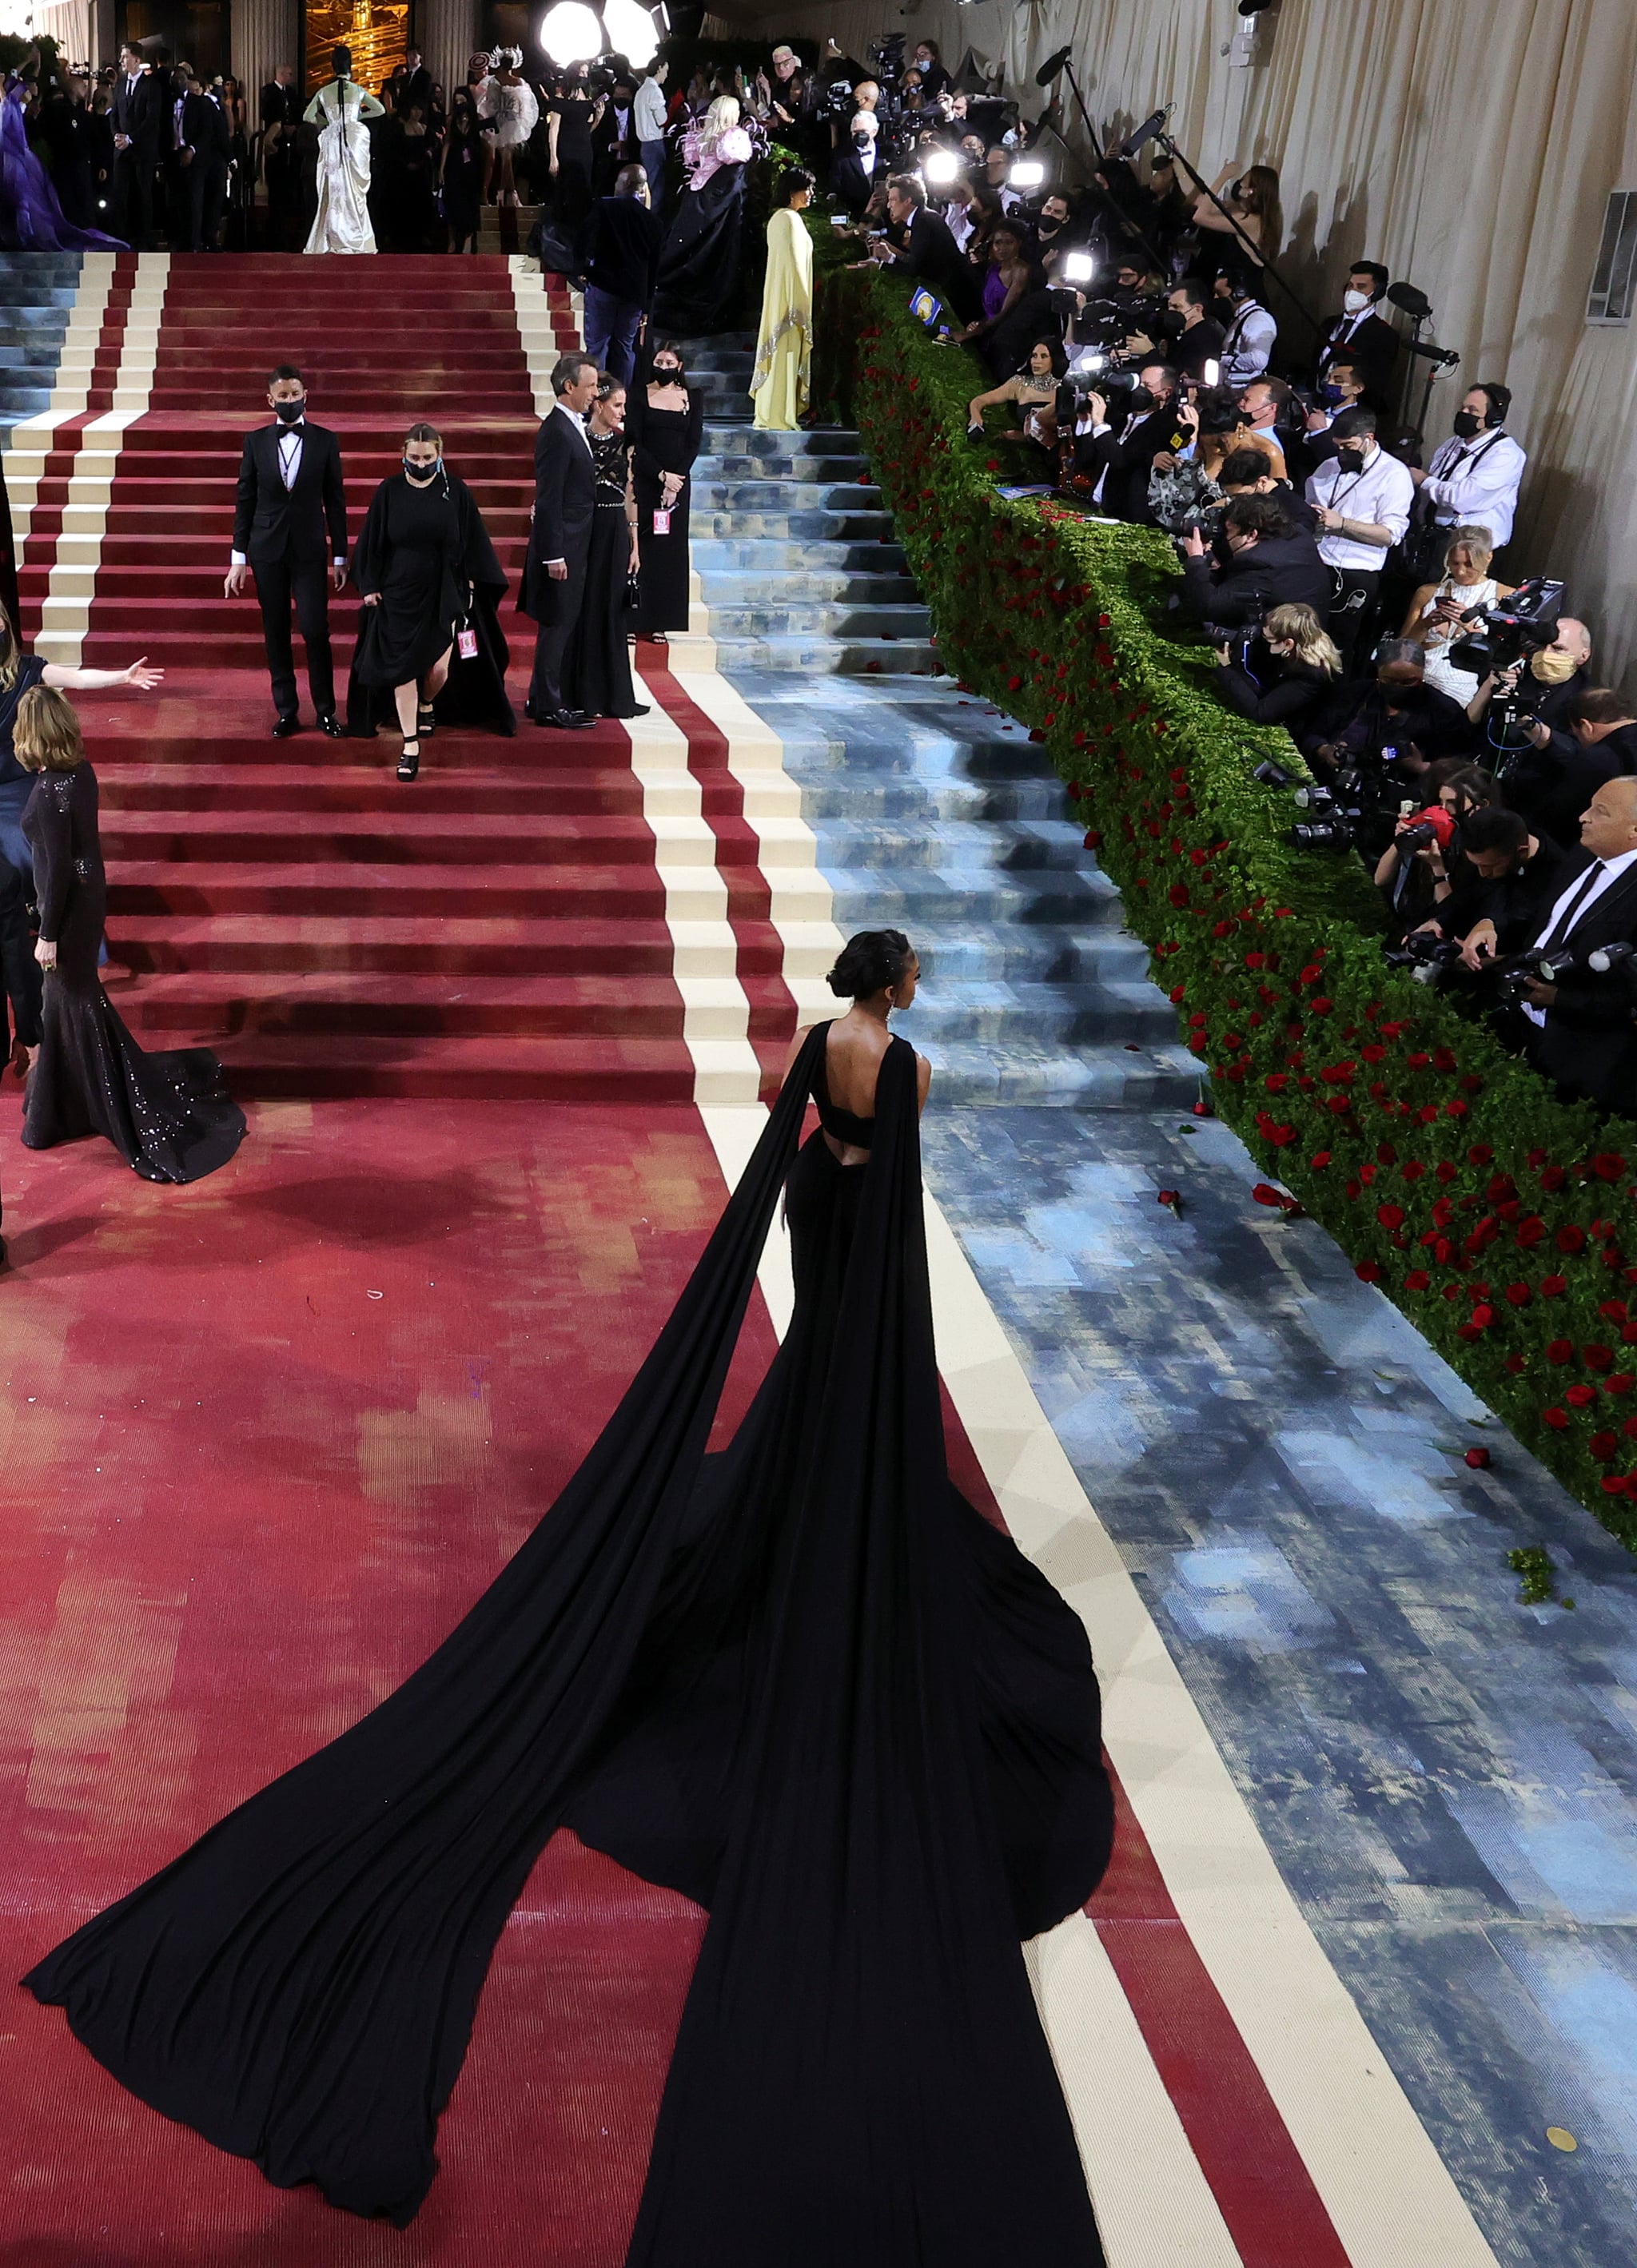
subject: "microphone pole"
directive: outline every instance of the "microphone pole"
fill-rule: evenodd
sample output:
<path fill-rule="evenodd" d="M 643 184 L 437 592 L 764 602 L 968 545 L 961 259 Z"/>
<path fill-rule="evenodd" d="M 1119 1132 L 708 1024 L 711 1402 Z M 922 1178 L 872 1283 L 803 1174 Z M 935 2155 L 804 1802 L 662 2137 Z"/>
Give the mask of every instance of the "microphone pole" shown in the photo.
<path fill-rule="evenodd" d="M 1265 256 L 1187 157 L 1179 151 L 1169 134 L 1161 130 L 1154 136 L 1155 144 L 1175 162 L 1181 165 L 1226 220 L 1233 232 L 1255 258 L 1257 269 L 1277 282 L 1319 341 L 1324 339 L 1325 328 L 1323 320 L 1314 316 L 1271 259 Z"/>
<path fill-rule="evenodd" d="M 1096 132 L 1093 125 L 1071 62 L 1066 55 L 1062 68 L 1073 92 L 1096 165 L 1100 169 L 1104 161 L 1104 155 Z"/>

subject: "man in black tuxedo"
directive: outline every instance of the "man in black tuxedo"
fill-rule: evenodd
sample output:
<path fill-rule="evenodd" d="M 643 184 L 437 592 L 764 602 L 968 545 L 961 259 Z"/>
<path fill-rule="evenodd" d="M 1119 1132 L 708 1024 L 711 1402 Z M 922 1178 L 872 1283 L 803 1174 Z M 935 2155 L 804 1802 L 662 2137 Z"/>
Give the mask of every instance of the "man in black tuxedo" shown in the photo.
<path fill-rule="evenodd" d="M 557 404 L 541 423 L 535 451 L 535 495 L 520 604 L 538 626 L 535 657 L 525 713 L 535 722 L 561 729 L 579 729 L 593 720 L 564 708 L 560 684 L 561 664 L 582 606 L 595 497 L 595 481 L 590 446 L 582 423 L 596 394 L 598 367 L 587 355 L 571 352 L 560 356 L 551 376 Z"/>
<path fill-rule="evenodd" d="M 962 255 L 944 220 L 926 209 L 925 185 L 917 175 L 894 174 L 888 181 L 887 206 L 890 229 L 888 236 L 873 247 L 872 256 L 901 275 L 916 278 L 925 284 L 962 324 L 981 319 L 981 286 L 977 270 Z"/>
<path fill-rule="evenodd" d="M 1567 948 L 1576 955 L 1576 965 L 1553 984 L 1532 980 L 1528 988 L 1526 1043 L 1530 1058 L 1569 1099 L 1585 1097 L 1606 1109 L 1629 1113 L 1637 1108 L 1637 1025 L 1627 966 L 1600 975 L 1587 967 L 1587 956 L 1599 946 L 1637 942 L 1637 777 L 1620 776 L 1606 781 L 1595 793 L 1581 821 L 1581 843 L 1585 855 L 1532 943 L 1540 954 Z"/>
<path fill-rule="evenodd" d="M 1401 342 L 1397 329 L 1379 313 L 1390 280 L 1389 269 L 1377 262 L 1355 262 L 1349 273 L 1342 313 L 1326 327 L 1321 343 L 1316 372 L 1317 384 L 1324 385 L 1330 364 L 1338 359 L 1351 362 L 1363 378 L 1366 403 L 1388 415 L 1391 395 L 1393 372 Z"/>
<path fill-rule="evenodd" d="M 189 77 L 182 102 L 178 156 L 187 197 L 188 249 L 195 253 L 218 250 L 218 236 L 225 207 L 232 151 L 230 130 L 225 113 L 195 75 Z"/>
<path fill-rule="evenodd" d="M 629 387 L 635 376 L 635 349 L 640 328 L 653 306 L 665 231 L 660 217 L 650 209 L 647 177 L 640 163 L 624 166 L 616 177 L 614 195 L 596 201 L 581 239 L 586 248 L 584 328 L 586 351 L 597 364 Z"/>
<path fill-rule="evenodd" d="M 154 177 L 168 144 L 171 107 L 167 87 L 148 67 L 139 48 L 128 43 L 121 51 L 119 70 L 113 85 L 110 108 L 114 145 L 114 188 L 119 234 L 136 250 L 151 249 L 152 245 Z"/>
<path fill-rule="evenodd" d="M 1096 468 L 1103 469 L 1101 500 L 1104 512 L 1134 524 L 1154 524 L 1147 500 L 1154 457 L 1170 452 L 1177 433 L 1188 430 L 1178 423 L 1179 374 L 1169 364 L 1153 362 L 1140 369 L 1137 406 L 1125 405 L 1122 422 L 1076 449 L 1076 468 L 1095 478 Z M 1117 416 L 1122 406 L 1117 395 L 1109 405 Z"/>
<path fill-rule="evenodd" d="M 271 80 L 261 89 L 259 122 L 262 129 L 262 165 L 267 187 L 269 230 L 275 248 L 287 248 L 299 217 L 301 196 L 299 137 L 302 106 L 295 87 L 292 66 L 278 65 Z"/>
<path fill-rule="evenodd" d="M 421 50 L 412 47 L 406 51 L 405 63 L 393 75 L 395 111 L 400 117 L 406 117 L 410 106 L 418 106 L 424 120 L 431 123 L 433 107 L 433 81 L 431 72 L 424 66 Z"/>
<path fill-rule="evenodd" d="M 341 456 L 335 434 L 306 421 L 306 391 L 300 372 L 287 364 L 272 372 L 267 397 L 277 422 L 247 436 L 239 475 L 232 562 L 225 586 L 229 598 L 243 593 L 247 572 L 254 575 L 262 615 L 276 709 L 274 737 L 285 738 L 299 730 L 299 703 L 291 627 L 292 598 L 306 650 L 309 685 L 321 728 L 333 738 L 342 736 L 336 718 L 328 604 L 329 585 L 341 591 L 347 574 L 347 526 Z"/>

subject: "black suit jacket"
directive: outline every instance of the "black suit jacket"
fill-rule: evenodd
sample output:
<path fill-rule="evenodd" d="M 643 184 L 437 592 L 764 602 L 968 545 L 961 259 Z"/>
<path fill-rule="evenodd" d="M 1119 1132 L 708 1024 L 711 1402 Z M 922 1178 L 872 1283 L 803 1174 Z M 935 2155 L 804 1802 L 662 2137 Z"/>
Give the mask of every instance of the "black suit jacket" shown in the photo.
<path fill-rule="evenodd" d="M 901 249 L 895 267 L 897 273 L 923 280 L 962 322 L 976 321 L 981 314 L 981 287 L 977 270 L 966 261 L 943 218 L 923 207 L 915 212 L 900 239 Z"/>
<path fill-rule="evenodd" d="M 150 70 L 138 74 L 134 88 L 128 90 L 125 76 L 121 72 L 114 80 L 110 109 L 114 133 L 127 136 L 139 157 L 157 162 L 167 138 L 166 131 L 171 114 L 171 98 L 166 86 Z"/>
<path fill-rule="evenodd" d="M 1401 341 L 1394 327 L 1375 313 L 1368 314 L 1350 338 L 1343 335 L 1353 319 L 1344 313 L 1328 327 L 1321 349 L 1318 369 L 1320 379 L 1330 361 L 1337 357 L 1354 362 L 1363 377 L 1368 406 L 1383 411 L 1388 409 L 1392 374 Z"/>
<path fill-rule="evenodd" d="M 608 196 L 596 201 L 585 231 L 586 282 L 624 303 L 649 311 L 653 301 L 666 227 L 660 216 L 634 196 Z"/>
<path fill-rule="evenodd" d="M 862 213 L 874 188 L 887 178 L 887 169 L 880 158 L 866 175 L 850 139 L 839 145 L 830 160 L 828 181 L 829 192 L 855 219 Z"/>
<path fill-rule="evenodd" d="M 1209 555 L 1186 560 L 1184 568 L 1184 605 L 1197 619 L 1234 626 L 1256 625 L 1271 608 L 1296 602 L 1312 608 L 1324 620 L 1332 602 L 1335 584 L 1311 534 L 1297 533 L 1285 537 L 1264 536 L 1254 545 L 1234 555 L 1227 565 L 1217 568 Z"/>
<path fill-rule="evenodd" d="M 1596 791 L 1612 778 L 1637 771 L 1637 725 L 1619 726 L 1598 744 L 1584 747 L 1571 734 L 1556 733 L 1545 750 L 1527 747 L 1513 759 L 1506 776 L 1507 800 L 1528 819 L 1535 833 L 1544 833 L 1566 848 L 1579 846 L 1581 818 Z"/>
<path fill-rule="evenodd" d="M 304 447 L 295 485 L 287 490 L 280 469 L 278 438 L 284 429 L 276 423 L 261 427 L 247 435 L 238 478 L 232 549 L 254 565 L 283 559 L 293 565 L 348 556 L 348 544 L 343 482 L 339 445 L 334 433 L 305 420 L 300 428 Z"/>
<path fill-rule="evenodd" d="M 1586 1097 L 1604 1108 L 1629 1113 L 1637 1106 L 1637 1025 L 1633 1024 L 1633 995 L 1621 971 L 1603 976 L 1578 968 L 1560 982 L 1543 1027 L 1527 1026 L 1530 1059 L 1570 1096 Z M 1628 868 L 1576 920 L 1564 942 L 1582 958 L 1596 946 L 1619 941 L 1637 942 L 1637 868 Z M 1572 871 L 1582 874 L 1589 861 L 1582 858 Z"/>
<path fill-rule="evenodd" d="M 400 116 L 404 115 L 412 105 L 419 107 L 424 120 L 430 121 L 432 109 L 433 78 L 430 70 L 424 64 L 412 73 L 403 69 L 397 74 L 395 85 L 395 108 Z"/>
<path fill-rule="evenodd" d="M 1094 480 L 1098 467 L 1104 472 L 1102 498 L 1102 508 L 1112 515 L 1136 524 L 1153 524 L 1147 501 L 1154 457 L 1169 450 L 1177 431 L 1176 402 L 1169 401 L 1118 432 L 1112 431 L 1076 447 L 1077 466 L 1091 471 Z"/>
<path fill-rule="evenodd" d="M 292 136 L 300 122 L 303 107 L 297 89 L 293 86 L 287 88 L 280 86 L 276 80 L 262 85 L 260 99 L 260 123 L 264 129 L 278 125 L 284 126 Z"/>
<path fill-rule="evenodd" d="M 193 165 L 228 164 L 231 157 L 231 136 L 226 117 L 220 107 L 207 94 L 188 93 L 184 99 L 181 122 L 184 144 L 195 151 Z"/>
<path fill-rule="evenodd" d="M 571 414 L 557 406 L 542 419 L 535 445 L 535 497 L 521 601 L 523 610 L 542 625 L 556 622 L 563 598 L 584 578 L 595 503 L 595 479 L 589 446 L 575 427 Z M 548 562 L 563 559 L 569 570 L 566 582 L 553 581 L 547 571 Z"/>

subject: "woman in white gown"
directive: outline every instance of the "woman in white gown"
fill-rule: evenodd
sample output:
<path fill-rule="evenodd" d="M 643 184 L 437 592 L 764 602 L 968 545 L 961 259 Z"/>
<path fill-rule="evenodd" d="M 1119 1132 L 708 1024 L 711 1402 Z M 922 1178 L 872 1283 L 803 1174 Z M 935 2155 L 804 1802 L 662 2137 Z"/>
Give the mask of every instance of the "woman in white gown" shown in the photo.
<path fill-rule="evenodd" d="M 307 253 L 374 254 L 377 249 L 366 203 L 371 175 L 371 143 L 366 121 L 384 115 L 384 106 L 350 79 L 351 51 L 342 46 L 333 52 L 333 83 L 321 90 L 305 112 L 305 122 L 320 127 L 316 214 L 304 250 Z"/>
<path fill-rule="evenodd" d="M 498 49 L 490 58 L 490 70 L 476 91 L 479 114 L 494 127 L 494 144 L 498 169 L 496 204 L 517 206 L 519 202 L 513 171 L 516 152 L 529 141 L 538 122 L 541 109 L 533 88 L 521 77 L 521 51 L 514 47 Z"/>

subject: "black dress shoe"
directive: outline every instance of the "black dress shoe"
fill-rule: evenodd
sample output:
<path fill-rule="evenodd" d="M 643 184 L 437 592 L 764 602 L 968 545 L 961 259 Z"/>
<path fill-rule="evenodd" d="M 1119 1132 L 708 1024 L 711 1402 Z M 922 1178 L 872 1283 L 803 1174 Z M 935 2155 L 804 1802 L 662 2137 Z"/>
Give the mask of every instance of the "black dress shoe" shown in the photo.
<path fill-rule="evenodd" d="M 335 715 L 333 713 L 321 717 L 319 720 L 320 729 L 328 736 L 334 738 L 344 737 L 343 727 Z"/>
<path fill-rule="evenodd" d="M 541 725 L 560 730 L 581 730 L 588 728 L 595 720 L 589 715 L 577 711 L 552 710 L 535 713 L 532 721 Z"/>
<path fill-rule="evenodd" d="M 272 729 L 272 736 L 278 739 L 289 738 L 301 730 L 299 717 L 293 716 L 279 716 L 276 720 Z"/>
<path fill-rule="evenodd" d="M 624 712 L 630 717 L 639 717 L 651 713 L 651 704 L 635 704 L 630 712 Z"/>

